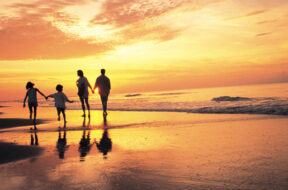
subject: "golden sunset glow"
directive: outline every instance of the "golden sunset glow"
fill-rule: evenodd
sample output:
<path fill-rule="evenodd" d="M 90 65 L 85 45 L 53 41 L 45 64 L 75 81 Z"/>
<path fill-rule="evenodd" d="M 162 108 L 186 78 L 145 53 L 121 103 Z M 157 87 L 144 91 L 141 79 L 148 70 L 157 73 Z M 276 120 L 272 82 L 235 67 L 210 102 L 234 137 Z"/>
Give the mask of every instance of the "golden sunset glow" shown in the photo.
<path fill-rule="evenodd" d="M 112 84 L 112 93 L 169 90 L 234 85 L 281 82 L 288 82 L 288 27 L 287 18 L 288 2 L 284 0 L 245 0 L 241 1 L 235 0 L 140 0 L 133 1 L 123 0 L 103 0 L 99 1 L 87 0 L 31 0 L 27 1 L 11 0 L 0 2 L 0 62 L 1 66 L 0 77 L 0 87 L 4 93 L 0 93 L 0 100 L 17 99 L 22 99 L 25 93 L 25 85 L 27 81 L 33 81 L 39 89 L 46 93 L 55 91 L 55 86 L 59 83 L 63 85 L 66 93 L 72 96 L 77 94 L 76 82 L 77 78 L 76 71 L 81 68 L 93 87 L 101 68 L 105 68 Z"/>

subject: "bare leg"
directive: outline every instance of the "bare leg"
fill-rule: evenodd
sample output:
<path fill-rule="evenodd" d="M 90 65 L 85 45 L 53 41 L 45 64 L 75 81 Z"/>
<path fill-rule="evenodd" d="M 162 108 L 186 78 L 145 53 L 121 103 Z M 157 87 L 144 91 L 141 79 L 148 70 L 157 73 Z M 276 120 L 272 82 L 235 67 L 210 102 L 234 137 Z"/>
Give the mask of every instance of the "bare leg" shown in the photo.
<path fill-rule="evenodd" d="M 29 117 L 31 121 L 32 119 L 32 106 L 29 106 L 29 108 L 30 116 Z"/>
<path fill-rule="evenodd" d="M 63 109 L 62 112 L 64 120 L 64 123 L 66 123 L 66 118 L 65 109 Z"/>
<path fill-rule="evenodd" d="M 34 106 L 34 121 L 36 124 L 37 111 L 37 106 Z"/>
<path fill-rule="evenodd" d="M 102 104 L 103 112 L 104 115 L 107 115 L 107 106 L 108 96 L 101 96 L 101 100 Z"/>
<path fill-rule="evenodd" d="M 58 121 L 60 121 L 60 108 L 57 108 Z"/>
<path fill-rule="evenodd" d="M 87 107 L 88 111 L 88 115 L 90 118 L 90 106 L 88 100 L 88 98 L 85 98 L 86 107 Z"/>
<path fill-rule="evenodd" d="M 85 110 L 84 99 L 82 98 L 80 98 L 81 103 L 83 112 L 83 114 L 84 118 L 86 114 L 85 115 Z"/>

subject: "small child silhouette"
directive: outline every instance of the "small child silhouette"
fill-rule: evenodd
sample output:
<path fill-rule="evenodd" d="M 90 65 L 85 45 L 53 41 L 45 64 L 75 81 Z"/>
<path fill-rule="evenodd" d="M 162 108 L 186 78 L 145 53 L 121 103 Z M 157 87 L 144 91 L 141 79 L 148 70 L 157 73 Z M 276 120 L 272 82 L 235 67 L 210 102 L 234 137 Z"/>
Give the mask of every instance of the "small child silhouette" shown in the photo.
<path fill-rule="evenodd" d="M 61 111 L 64 119 L 64 123 L 66 123 L 65 107 L 65 103 L 66 101 L 70 103 L 72 103 L 75 101 L 70 101 L 67 97 L 62 91 L 63 91 L 63 86 L 59 84 L 56 86 L 56 90 L 59 92 L 49 95 L 48 97 L 47 95 L 47 100 L 50 97 L 55 99 L 55 106 L 57 110 L 58 117 L 58 121 L 60 121 L 60 117 Z"/>

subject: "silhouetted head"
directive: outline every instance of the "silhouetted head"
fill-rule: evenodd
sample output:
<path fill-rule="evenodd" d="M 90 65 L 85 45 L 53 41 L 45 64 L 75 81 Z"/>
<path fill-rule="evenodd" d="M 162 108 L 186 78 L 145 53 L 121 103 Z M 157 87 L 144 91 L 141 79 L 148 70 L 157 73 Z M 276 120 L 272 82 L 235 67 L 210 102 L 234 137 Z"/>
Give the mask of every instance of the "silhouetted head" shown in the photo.
<path fill-rule="evenodd" d="M 83 71 L 82 70 L 78 70 L 77 73 L 77 74 L 79 77 L 83 77 L 84 75 Z"/>
<path fill-rule="evenodd" d="M 103 74 L 105 74 L 105 69 L 101 69 L 101 74 L 105 75 Z"/>
<path fill-rule="evenodd" d="M 35 83 L 29 82 L 27 82 L 26 86 L 26 90 L 27 89 L 33 88 L 34 84 Z"/>
<path fill-rule="evenodd" d="M 56 86 L 56 90 L 59 92 L 62 92 L 63 90 L 63 86 L 59 84 Z"/>

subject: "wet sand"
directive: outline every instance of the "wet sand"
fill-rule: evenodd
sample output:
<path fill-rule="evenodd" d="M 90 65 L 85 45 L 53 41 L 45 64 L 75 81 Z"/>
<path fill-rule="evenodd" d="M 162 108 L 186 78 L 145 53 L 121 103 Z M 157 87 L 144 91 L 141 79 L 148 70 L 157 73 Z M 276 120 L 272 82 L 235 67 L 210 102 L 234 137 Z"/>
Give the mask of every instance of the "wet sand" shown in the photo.
<path fill-rule="evenodd" d="M 29 119 L 12 118 L 0 118 L 0 129 L 10 128 L 14 127 L 29 126 L 33 125 L 33 121 Z M 37 125 L 45 123 L 45 121 L 43 120 L 37 120 Z"/>
<path fill-rule="evenodd" d="M 158 112 L 109 112 L 107 122 L 104 122 L 100 111 L 92 111 L 90 120 L 80 117 L 81 111 L 67 110 L 67 125 L 65 130 L 62 123 L 56 120 L 56 111 L 51 108 L 39 108 L 39 118 L 53 121 L 38 126 L 38 132 L 29 131 L 30 126 L 20 127 L 1 130 L 0 140 L 34 148 L 35 144 L 31 146 L 31 141 L 37 139 L 40 147 L 45 149 L 42 154 L 36 157 L 0 165 L 0 179 L 2 183 L 1 189 L 101 189 L 105 190 L 140 189 L 163 189 L 167 190 L 184 189 L 288 189 L 288 183 L 288 132 L 287 128 L 288 118 L 281 116 L 210 114 L 197 114 Z M 17 112 L 10 107 L 4 115 L 25 118 L 27 113 Z"/>
<path fill-rule="evenodd" d="M 33 157 L 38 156 L 43 152 L 43 148 L 37 147 L 28 146 L 18 145 L 11 143 L 6 143 L 0 142 L 0 164 L 16 161 Z"/>

